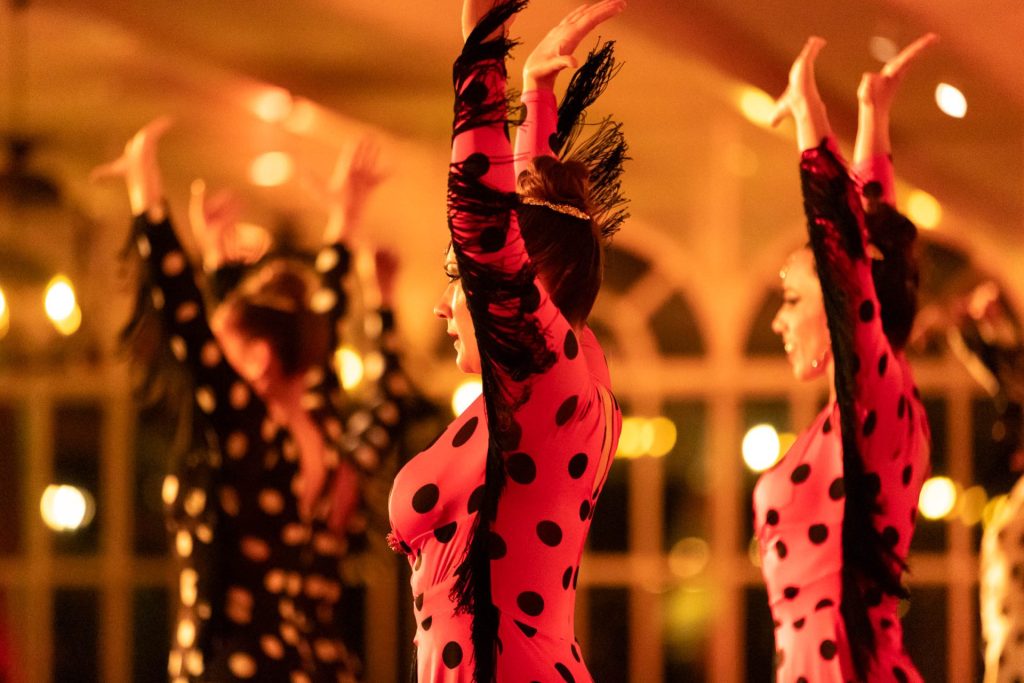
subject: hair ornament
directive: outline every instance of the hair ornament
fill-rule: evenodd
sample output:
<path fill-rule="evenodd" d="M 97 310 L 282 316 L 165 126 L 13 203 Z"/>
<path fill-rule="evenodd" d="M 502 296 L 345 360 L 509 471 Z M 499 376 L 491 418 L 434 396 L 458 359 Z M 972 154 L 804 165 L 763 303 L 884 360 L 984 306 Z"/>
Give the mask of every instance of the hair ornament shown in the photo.
<path fill-rule="evenodd" d="M 591 216 L 578 208 L 568 204 L 554 203 L 534 197 L 524 196 L 520 198 L 522 204 L 545 207 L 553 211 L 579 219 L 587 221 L 591 221 Z"/>

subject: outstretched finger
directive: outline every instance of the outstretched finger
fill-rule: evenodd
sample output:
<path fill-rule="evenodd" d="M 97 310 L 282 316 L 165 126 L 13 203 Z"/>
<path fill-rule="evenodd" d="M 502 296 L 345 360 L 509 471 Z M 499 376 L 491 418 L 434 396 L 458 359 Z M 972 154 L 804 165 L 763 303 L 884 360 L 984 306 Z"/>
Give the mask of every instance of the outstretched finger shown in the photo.
<path fill-rule="evenodd" d="M 189 220 L 194 235 L 201 236 L 205 234 L 207 230 L 207 225 L 205 209 L 206 199 L 206 184 L 204 180 L 200 179 L 194 179 L 190 186 L 190 192 L 188 210 Z"/>
<path fill-rule="evenodd" d="M 900 77 L 914 60 L 928 47 L 938 42 L 939 36 L 934 33 L 928 33 L 913 42 L 902 50 L 898 55 L 887 62 L 882 69 L 881 73 L 886 76 L 891 77 Z"/>
<path fill-rule="evenodd" d="M 582 23 L 582 31 L 584 34 L 589 32 L 602 23 L 624 11 L 627 3 L 623 0 L 602 0 L 601 2 L 583 7 L 579 16 L 572 21 Z"/>
<path fill-rule="evenodd" d="M 826 44 L 825 39 L 817 36 L 811 36 L 804 45 L 796 61 L 806 64 L 808 67 L 812 66 L 821 50 Z"/>

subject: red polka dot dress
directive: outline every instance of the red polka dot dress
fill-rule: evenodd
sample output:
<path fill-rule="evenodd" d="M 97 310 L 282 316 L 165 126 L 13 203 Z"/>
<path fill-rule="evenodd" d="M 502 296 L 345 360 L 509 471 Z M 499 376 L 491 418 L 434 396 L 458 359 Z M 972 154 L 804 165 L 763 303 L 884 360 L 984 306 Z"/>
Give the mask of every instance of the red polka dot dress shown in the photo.
<path fill-rule="evenodd" d="M 274 422 L 263 402 L 227 362 L 208 325 L 206 307 L 191 267 L 169 221 L 152 222 L 142 215 L 134 223 L 137 250 L 145 265 L 142 304 L 151 304 L 162 325 L 173 360 L 186 369 L 194 386 L 194 421 L 203 442 L 184 456 L 164 482 L 163 494 L 180 571 L 176 589 L 178 605 L 169 664 L 170 681 L 263 681 L 322 682 L 356 681 L 360 666 L 345 644 L 345 607 L 341 562 L 351 542 L 362 537 L 370 502 L 365 496 L 363 509 L 349 516 L 349 533 L 341 533 L 330 525 L 331 496 L 345 489 L 334 484 L 344 467 L 351 482 L 354 462 L 365 475 L 373 472 L 389 449 L 400 417 L 398 395 L 381 393 L 360 406 L 341 401 L 340 384 L 329 360 L 307 372 L 303 405 L 318 428 L 325 447 L 326 482 L 310 519 L 299 513 L 296 491 L 300 455 L 297 443 L 285 425 Z M 313 306 L 332 321 L 332 330 L 345 310 L 346 296 L 341 284 L 350 260 L 344 245 L 328 245 L 316 259 L 322 287 L 313 297 Z M 394 354 L 387 354 L 383 388 L 398 370 Z"/>
<path fill-rule="evenodd" d="M 819 274 L 830 276 L 845 294 L 844 310 L 852 327 L 852 366 L 857 432 L 856 440 L 863 463 L 868 494 L 874 501 L 874 525 L 882 540 L 901 558 L 906 559 L 914 527 L 919 490 L 929 471 L 930 429 L 904 354 L 893 351 L 883 331 L 870 266 L 865 253 L 863 228 L 858 200 L 831 141 L 804 153 L 801 164 L 807 209 Z M 754 492 L 755 530 L 775 628 L 778 682 L 847 682 L 857 679 L 841 612 L 843 555 L 842 546 L 845 486 L 839 408 L 833 401 L 799 437 L 782 461 L 760 477 Z M 868 681 L 918 681 L 922 680 L 904 650 L 896 598 L 868 588 L 864 596 L 876 643 Z M 859 247 L 848 248 L 839 226 L 852 216 L 862 229 L 855 234 Z M 830 186 L 826 196 L 806 192 L 808 185 Z"/>
<path fill-rule="evenodd" d="M 476 44 L 471 37 L 456 66 L 457 103 L 452 167 L 450 213 L 453 240 L 484 363 L 484 394 L 430 446 L 407 464 L 396 478 L 390 502 L 394 545 L 407 554 L 412 568 L 411 586 L 416 620 L 417 671 L 419 683 L 472 681 L 475 663 L 469 614 L 458 614 L 451 593 L 484 495 L 485 469 L 495 419 L 502 423 L 500 456 L 506 480 L 488 534 L 492 599 L 498 615 L 498 630 L 494 648 L 496 681 L 592 681 L 574 634 L 574 606 L 581 556 L 601 486 L 607 476 L 621 424 L 621 414 L 611 394 L 607 366 L 598 342 L 587 327 L 578 337 L 532 273 L 514 212 L 514 158 L 505 127 L 505 69 L 494 43 Z M 516 158 L 522 163 L 541 153 L 550 153 L 545 133 L 554 126 L 554 96 L 549 91 L 523 94 L 528 119 L 518 137 Z M 488 199 L 485 205 L 467 207 L 463 192 Z M 512 407 L 506 415 L 494 409 L 494 403 Z"/>

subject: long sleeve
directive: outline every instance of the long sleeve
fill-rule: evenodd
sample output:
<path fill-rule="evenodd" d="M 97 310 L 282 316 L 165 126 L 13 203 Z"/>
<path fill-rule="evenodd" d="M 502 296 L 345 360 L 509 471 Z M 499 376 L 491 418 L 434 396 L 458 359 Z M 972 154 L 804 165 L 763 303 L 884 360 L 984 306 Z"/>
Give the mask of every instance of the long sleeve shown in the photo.
<path fill-rule="evenodd" d="M 862 189 L 870 183 L 877 183 L 881 188 L 880 201 L 895 207 L 895 180 L 893 162 L 890 154 L 877 154 L 855 163 L 852 168 L 852 175 L 857 181 L 858 186 Z"/>
<path fill-rule="evenodd" d="M 558 113 L 554 92 L 546 89 L 536 89 L 524 92 L 520 98 L 526 113 L 522 124 L 517 128 L 515 146 L 515 174 L 517 179 L 537 156 L 556 156 L 552 148 L 552 141 L 557 129 Z"/>
<path fill-rule="evenodd" d="M 856 189 L 830 139 L 802 155 L 801 168 L 808 227 L 823 292 L 835 359 L 837 395 L 843 383 L 848 383 L 856 409 L 857 449 L 863 464 L 866 487 L 875 516 L 871 517 L 882 540 L 904 558 L 911 542 L 902 522 L 906 511 L 894 509 L 895 501 L 902 501 L 911 481 L 920 481 L 924 474 L 919 461 L 920 449 L 913 442 L 920 404 L 914 395 L 913 381 L 902 355 L 894 352 L 882 328 L 880 308 L 873 281 L 870 260 L 866 254 L 866 231 Z"/>

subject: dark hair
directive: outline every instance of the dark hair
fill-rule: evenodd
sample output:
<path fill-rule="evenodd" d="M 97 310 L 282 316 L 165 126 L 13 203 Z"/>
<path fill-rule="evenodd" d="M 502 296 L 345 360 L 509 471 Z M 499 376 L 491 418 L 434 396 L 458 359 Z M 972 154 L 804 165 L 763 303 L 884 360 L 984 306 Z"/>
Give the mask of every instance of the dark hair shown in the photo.
<path fill-rule="evenodd" d="M 572 325 L 577 325 L 587 320 L 603 281 L 604 260 L 603 240 L 594 219 L 584 219 L 540 205 L 520 204 L 517 212 L 526 250 L 541 280 L 555 304 Z M 518 181 L 520 196 L 573 207 L 592 217 L 596 210 L 590 200 L 588 168 L 580 162 L 559 160 L 546 155 L 535 158 L 529 169 L 520 174 Z"/>
<path fill-rule="evenodd" d="M 312 310 L 310 300 L 317 286 L 308 267 L 289 259 L 280 258 L 272 261 L 244 279 L 239 285 L 223 302 L 233 323 L 242 334 L 267 341 L 284 377 L 293 377 L 320 363 L 329 352 L 330 338 L 329 324 L 325 317 Z"/>
<path fill-rule="evenodd" d="M 865 221 L 871 243 L 880 251 L 883 259 L 872 259 L 872 274 L 876 292 L 879 301 L 882 326 L 887 338 L 894 350 L 902 350 L 908 341 L 917 311 L 917 295 L 919 283 L 919 271 L 915 246 L 917 230 L 913 223 L 889 204 L 881 201 L 881 185 L 872 181 L 863 188 L 862 193 L 866 200 Z"/>

